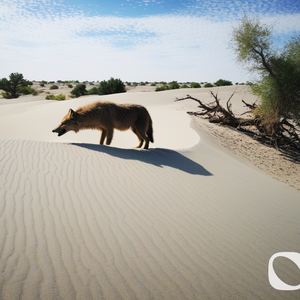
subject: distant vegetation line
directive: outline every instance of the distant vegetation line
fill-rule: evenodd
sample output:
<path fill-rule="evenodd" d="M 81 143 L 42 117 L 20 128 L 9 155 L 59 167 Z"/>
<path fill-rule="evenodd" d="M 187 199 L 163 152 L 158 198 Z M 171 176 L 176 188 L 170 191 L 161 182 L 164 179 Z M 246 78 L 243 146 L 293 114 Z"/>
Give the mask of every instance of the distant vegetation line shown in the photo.
<path fill-rule="evenodd" d="M 38 81 L 35 80 L 31 81 L 25 79 L 22 73 L 11 73 L 8 79 L 3 77 L 0 81 L 1 96 L 6 99 L 17 98 L 22 95 L 28 95 L 30 94 L 35 96 L 45 92 L 47 94 L 45 99 L 58 100 L 65 100 L 67 95 L 59 94 L 53 95 L 43 89 L 33 88 L 33 85 L 37 86 L 38 85 L 42 88 L 47 88 L 45 85 L 50 85 L 48 89 L 54 92 L 63 86 L 71 89 L 69 97 L 71 98 L 75 98 L 86 95 L 102 95 L 127 92 L 125 91 L 130 88 L 138 86 L 151 86 L 156 87 L 155 91 L 161 91 L 184 88 L 204 88 L 233 85 L 232 81 L 221 79 L 213 83 L 205 82 L 180 82 L 176 81 L 166 82 L 162 81 L 158 82 L 150 82 L 146 81 L 138 82 L 132 82 L 126 81 L 125 83 L 120 79 L 109 78 L 109 80 L 97 81 L 85 81 L 81 82 L 78 80 L 66 80 L 48 81 L 44 80 Z M 246 82 L 247 85 L 252 85 L 252 82 Z M 87 86 L 91 86 L 93 87 L 87 90 Z M 236 85 L 241 84 L 245 84 L 236 82 Z"/>

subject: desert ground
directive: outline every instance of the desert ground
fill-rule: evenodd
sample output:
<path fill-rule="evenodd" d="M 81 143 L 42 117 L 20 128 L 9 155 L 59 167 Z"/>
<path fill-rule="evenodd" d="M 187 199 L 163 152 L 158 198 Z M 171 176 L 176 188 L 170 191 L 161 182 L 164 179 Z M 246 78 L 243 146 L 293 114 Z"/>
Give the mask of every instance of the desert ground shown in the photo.
<path fill-rule="evenodd" d="M 52 92 L 47 85 L 38 96 L 22 96 L 17 99 L 0 99 L 0 137 L 1 149 L 0 170 L 1 174 L 0 187 L 0 299 L 299 299 L 300 291 L 281 291 L 273 288 L 268 281 L 268 262 L 272 255 L 279 252 L 300 252 L 300 169 L 298 160 L 235 130 L 209 123 L 204 119 L 188 115 L 186 111 L 197 111 L 197 103 L 190 100 L 175 102 L 176 98 L 183 97 L 187 94 L 207 102 L 213 101 L 208 91 L 213 90 L 225 102 L 234 90 L 233 110 L 238 114 L 245 110 L 241 101 L 252 102 L 257 100 L 250 92 L 248 86 L 234 86 L 154 92 L 155 87 L 146 86 L 131 88 L 125 93 L 102 96 L 87 96 L 63 101 L 45 100 L 45 92 L 69 94 L 71 89 L 63 86 Z M 134 148 L 139 142 L 131 131 L 115 132 L 111 146 L 99 145 L 100 132 L 91 130 L 68 133 L 60 137 L 51 132 L 71 108 L 75 109 L 95 101 L 112 101 L 118 103 L 134 103 L 144 105 L 153 117 L 154 141 L 147 150 Z M 279 258 L 274 261 L 275 272 L 286 284 L 295 285 L 300 283 L 299 270 L 289 259 Z"/>

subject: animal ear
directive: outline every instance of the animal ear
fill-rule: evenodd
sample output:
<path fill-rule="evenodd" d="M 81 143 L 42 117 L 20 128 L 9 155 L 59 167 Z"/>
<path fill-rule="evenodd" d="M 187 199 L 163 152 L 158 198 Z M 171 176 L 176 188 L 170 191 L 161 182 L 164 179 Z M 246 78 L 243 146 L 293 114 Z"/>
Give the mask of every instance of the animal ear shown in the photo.
<path fill-rule="evenodd" d="M 75 118 L 76 114 L 77 113 L 70 108 L 69 112 L 70 118 Z"/>

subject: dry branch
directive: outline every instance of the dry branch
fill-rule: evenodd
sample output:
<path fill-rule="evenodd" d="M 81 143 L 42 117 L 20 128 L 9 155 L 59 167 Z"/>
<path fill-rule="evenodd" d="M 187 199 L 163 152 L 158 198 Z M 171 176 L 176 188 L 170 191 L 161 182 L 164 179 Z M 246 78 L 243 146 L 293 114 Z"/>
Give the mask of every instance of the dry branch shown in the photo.
<path fill-rule="evenodd" d="M 226 109 L 220 103 L 220 99 L 218 98 L 218 94 L 214 94 L 211 90 L 211 94 L 215 101 L 208 104 L 203 103 L 201 100 L 195 98 L 188 95 L 186 97 L 178 99 L 178 98 L 174 101 L 180 101 L 189 99 L 195 101 L 199 103 L 198 107 L 202 110 L 196 113 L 194 112 L 187 112 L 190 114 L 204 116 L 205 114 L 208 118 L 209 122 L 213 123 L 217 123 L 224 124 L 231 126 L 236 127 L 240 126 L 244 124 L 251 125 L 253 121 L 249 119 L 236 117 L 231 109 L 232 105 L 230 102 L 234 94 L 234 91 L 229 98 L 226 103 Z"/>
<path fill-rule="evenodd" d="M 214 94 L 212 90 L 210 93 L 214 99 L 213 102 L 206 104 L 200 100 L 188 95 L 183 98 L 177 99 L 174 101 L 191 100 L 195 101 L 199 104 L 200 112 L 188 112 L 188 114 L 199 116 L 206 116 L 211 123 L 218 123 L 221 125 L 227 125 L 251 134 L 263 138 L 276 147 L 281 147 L 292 146 L 300 151 L 300 141 L 298 133 L 300 131 L 291 123 L 285 119 L 281 120 L 278 125 L 278 130 L 274 133 L 270 134 L 265 126 L 258 117 L 251 112 L 258 107 L 256 103 L 250 104 L 242 100 L 246 107 L 251 109 L 240 115 L 248 114 L 252 115 L 248 118 L 236 117 L 232 110 L 232 105 L 230 102 L 234 94 L 234 91 L 226 102 L 226 109 L 221 104 L 217 94 Z M 254 131 L 249 128 L 255 128 Z"/>

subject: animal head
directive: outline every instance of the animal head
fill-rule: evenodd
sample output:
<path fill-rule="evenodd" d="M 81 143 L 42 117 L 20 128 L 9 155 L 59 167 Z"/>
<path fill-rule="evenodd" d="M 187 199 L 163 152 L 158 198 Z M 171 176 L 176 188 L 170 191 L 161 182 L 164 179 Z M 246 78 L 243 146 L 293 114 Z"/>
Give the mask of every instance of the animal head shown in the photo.
<path fill-rule="evenodd" d="M 58 127 L 51 131 L 58 134 L 58 136 L 61 136 L 69 131 L 73 131 L 78 132 L 79 128 L 77 121 L 77 113 L 71 109 L 70 109 L 67 115 L 63 118 L 61 123 Z"/>

